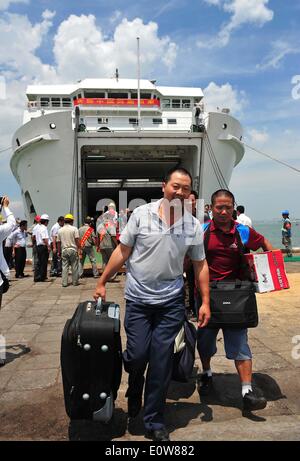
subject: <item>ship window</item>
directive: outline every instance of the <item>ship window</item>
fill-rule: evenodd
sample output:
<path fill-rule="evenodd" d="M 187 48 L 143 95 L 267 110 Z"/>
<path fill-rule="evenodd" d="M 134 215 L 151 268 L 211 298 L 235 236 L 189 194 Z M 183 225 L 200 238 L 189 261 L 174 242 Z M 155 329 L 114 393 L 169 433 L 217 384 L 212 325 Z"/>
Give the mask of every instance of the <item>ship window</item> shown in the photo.
<path fill-rule="evenodd" d="M 188 99 L 183 99 L 182 102 L 182 107 L 185 108 L 190 108 L 191 106 L 191 101 Z"/>
<path fill-rule="evenodd" d="M 105 94 L 104 92 L 90 91 L 92 92 L 85 91 L 84 93 L 84 97 L 87 98 L 105 98 Z"/>
<path fill-rule="evenodd" d="M 180 99 L 172 99 L 172 108 L 179 108 L 181 107 L 181 103 L 180 105 L 181 102 Z"/>
<path fill-rule="evenodd" d="M 138 125 L 138 121 L 137 118 L 129 118 L 129 124 L 136 125 Z"/>
<path fill-rule="evenodd" d="M 151 99 L 151 93 L 140 93 L 140 98 L 143 99 Z M 131 98 L 133 99 L 137 99 L 138 97 L 136 92 L 131 92 Z"/>
<path fill-rule="evenodd" d="M 162 118 L 153 118 L 152 121 L 153 119 L 153 124 L 162 124 Z"/>
<path fill-rule="evenodd" d="M 128 93 L 122 92 L 108 92 L 108 98 L 114 98 L 119 99 L 117 98 L 123 99 L 127 99 L 128 97 Z"/>
<path fill-rule="evenodd" d="M 42 107 L 48 107 L 49 105 L 49 101 L 51 100 L 47 97 L 41 97 L 40 99 L 40 103 Z"/>
<path fill-rule="evenodd" d="M 177 124 L 177 119 L 168 119 L 168 124 Z"/>
<path fill-rule="evenodd" d="M 162 102 L 163 108 L 170 108 L 170 99 L 163 99 Z"/>
<path fill-rule="evenodd" d="M 69 98 L 62 98 L 62 103 L 63 107 L 70 107 L 71 105 L 71 99 Z"/>
<path fill-rule="evenodd" d="M 108 124 L 108 118 L 106 117 L 101 117 L 97 119 L 99 125 L 100 124 Z"/>
<path fill-rule="evenodd" d="M 20 142 L 18 138 L 16 138 L 17 147 L 18 146 L 20 146 Z"/>
<path fill-rule="evenodd" d="M 225 122 L 222 127 L 225 131 L 227 129 L 227 125 Z"/>
<path fill-rule="evenodd" d="M 52 97 L 51 100 L 51 105 L 54 107 L 60 107 L 61 102 L 60 98 L 54 97 Z"/>

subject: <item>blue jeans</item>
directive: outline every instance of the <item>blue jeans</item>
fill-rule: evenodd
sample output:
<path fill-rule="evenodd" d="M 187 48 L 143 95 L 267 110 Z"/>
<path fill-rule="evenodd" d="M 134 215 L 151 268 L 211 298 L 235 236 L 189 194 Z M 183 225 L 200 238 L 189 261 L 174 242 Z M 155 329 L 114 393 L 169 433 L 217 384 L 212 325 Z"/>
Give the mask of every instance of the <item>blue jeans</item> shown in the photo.
<path fill-rule="evenodd" d="M 233 329 L 225 328 L 222 329 L 224 341 L 224 345 L 226 354 L 226 358 L 233 360 L 250 360 L 252 356 L 248 343 L 247 329 Z M 216 340 L 219 329 L 202 328 L 198 328 L 197 333 L 197 348 L 200 357 L 209 358 L 213 356 L 217 351 Z"/>
<path fill-rule="evenodd" d="M 171 380 L 175 339 L 184 321 L 185 310 L 183 297 L 179 297 L 160 305 L 147 305 L 141 302 L 126 300 L 126 307 L 125 320 L 124 324 L 127 336 L 127 347 L 123 354 L 125 370 L 129 373 L 129 387 L 127 395 L 134 394 L 135 386 L 140 384 L 148 363 L 144 396 L 144 423 L 146 430 L 157 430 L 165 427 L 163 414 L 168 387 Z"/>

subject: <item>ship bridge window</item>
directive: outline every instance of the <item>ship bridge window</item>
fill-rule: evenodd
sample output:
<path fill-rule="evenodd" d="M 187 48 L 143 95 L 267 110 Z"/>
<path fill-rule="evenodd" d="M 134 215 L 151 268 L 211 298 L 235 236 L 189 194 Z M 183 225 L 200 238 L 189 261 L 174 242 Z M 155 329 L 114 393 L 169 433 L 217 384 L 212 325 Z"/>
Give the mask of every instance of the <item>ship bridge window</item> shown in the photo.
<path fill-rule="evenodd" d="M 43 107 L 47 107 L 49 106 L 50 98 L 48 97 L 41 97 L 40 100 L 40 105 Z"/>
<path fill-rule="evenodd" d="M 162 118 L 154 118 L 152 119 L 153 123 L 154 124 L 156 125 L 161 124 L 163 123 Z"/>
<path fill-rule="evenodd" d="M 123 99 L 127 99 L 128 97 L 128 93 L 126 92 L 108 92 L 108 98 Z"/>
<path fill-rule="evenodd" d="M 168 124 L 177 124 L 177 119 L 169 119 L 167 120 Z"/>
<path fill-rule="evenodd" d="M 191 107 L 191 103 L 190 99 L 183 99 L 182 102 L 182 108 L 189 108 Z"/>
<path fill-rule="evenodd" d="M 140 99 L 151 99 L 151 93 L 140 93 Z M 137 99 L 138 97 L 137 93 L 135 92 L 131 92 L 131 98 L 133 99 Z"/>
<path fill-rule="evenodd" d="M 131 124 L 135 126 L 138 125 L 138 122 L 137 118 L 129 118 L 129 124 Z"/>
<path fill-rule="evenodd" d="M 181 107 L 181 103 L 180 99 L 172 99 L 172 108 L 179 108 Z"/>
<path fill-rule="evenodd" d="M 52 97 L 51 100 L 51 105 L 54 107 L 60 107 L 61 103 L 61 102 L 60 98 L 56 97 Z"/>
<path fill-rule="evenodd" d="M 105 92 L 89 91 L 85 91 L 84 93 L 84 97 L 87 98 L 105 98 Z"/>
<path fill-rule="evenodd" d="M 62 98 L 62 103 L 63 107 L 70 107 L 71 105 L 71 99 L 69 98 Z"/>
<path fill-rule="evenodd" d="M 170 108 L 170 99 L 164 99 L 163 98 L 162 103 L 163 108 Z"/>

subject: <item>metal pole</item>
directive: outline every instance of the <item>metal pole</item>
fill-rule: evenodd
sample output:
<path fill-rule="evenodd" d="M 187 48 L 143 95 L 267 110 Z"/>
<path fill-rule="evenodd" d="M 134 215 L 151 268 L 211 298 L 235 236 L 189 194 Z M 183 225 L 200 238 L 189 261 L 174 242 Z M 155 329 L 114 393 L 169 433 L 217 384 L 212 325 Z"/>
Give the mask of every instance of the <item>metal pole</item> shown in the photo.
<path fill-rule="evenodd" d="M 138 89 L 137 87 L 138 105 L 138 121 L 137 130 L 140 131 L 141 127 L 141 115 L 140 96 L 140 46 L 139 42 L 140 38 L 138 36 L 137 39 L 137 79 Z"/>

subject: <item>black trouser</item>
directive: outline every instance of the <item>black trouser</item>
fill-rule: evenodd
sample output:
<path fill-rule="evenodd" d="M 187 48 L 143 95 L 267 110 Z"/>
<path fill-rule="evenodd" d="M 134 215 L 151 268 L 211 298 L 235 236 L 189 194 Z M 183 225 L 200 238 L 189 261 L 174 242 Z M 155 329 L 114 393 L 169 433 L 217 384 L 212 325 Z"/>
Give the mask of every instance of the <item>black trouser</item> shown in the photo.
<path fill-rule="evenodd" d="M 2 299 L 2 284 L 0 287 L 0 307 L 1 309 Z"/>
<path fill-rule="evenodd" d="M 47 271 L 48 257 L 49 255 L 47 246 L 43 245 L 37 245 L 38 264 L 35 271 L 34 277 L 34 281 L 38 282 L 39 281 L 44 281 L 47 277 Z"/>
<path fill-rule="evenodd" d="M 53 245 L 51 242 L 52 256 L 52 262 L 50 271 L 50 275 L 61 275 L 62 271 L 62 262 L 60 257 L 58 257 L 57 252 L 55 253 L 53 253 Z"/>
<path fill-rule="evenodd" d="M 26 248 L 24 247 L 19 247 L 15 248 L 15 263 L 16 277 L 23 276 L 24 276 L 24 271 L 26 260 Z"/>

